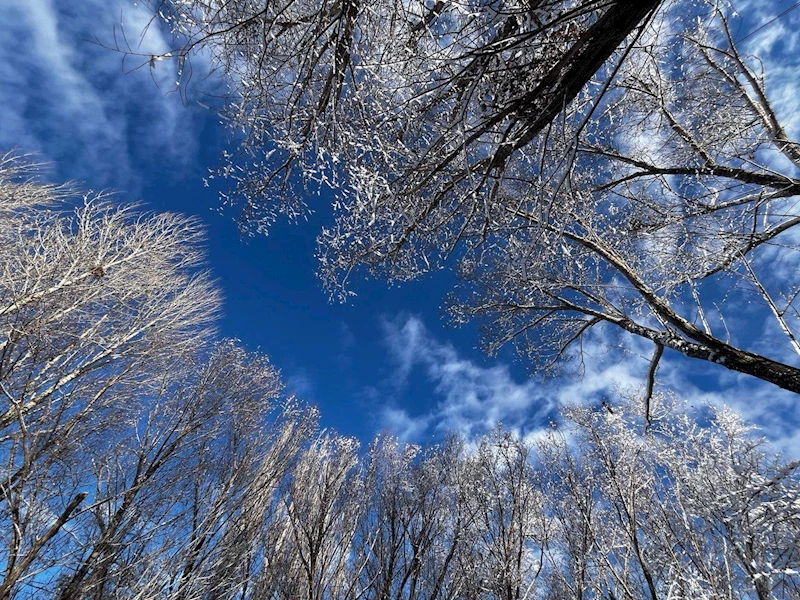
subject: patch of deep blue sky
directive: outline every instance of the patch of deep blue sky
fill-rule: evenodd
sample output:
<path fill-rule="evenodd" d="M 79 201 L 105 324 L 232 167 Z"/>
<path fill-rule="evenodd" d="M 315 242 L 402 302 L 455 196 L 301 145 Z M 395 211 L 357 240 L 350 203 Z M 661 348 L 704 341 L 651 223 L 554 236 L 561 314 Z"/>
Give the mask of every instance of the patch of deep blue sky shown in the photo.
<path fill-rule="evenodd" d="M 240 339 L 247 348 L 265 350 L 282 371 L 289 390 L 320 406 L 323 425 L 366 439 L 387 426 L 407 438 L 420 441 L 453 429 L 469 434 L 481 433 L 498 420 L 527 432 L 547 424 L 561 403 L 581 401 L 595 402 L 613 391 L 642 385 L 650 347 L 633 341 L 630 354 L 590 352 L 583 381 L 570 377 L 545 382 L 530 377 L 526 366 L 507 352 L 490 359 L 477 350 L 477 328 L 447 328 L 439 305 L 453 278 L 446 270 L 416 282 L 390 287 L 374 279 L 362 282 L 350 304 L 331 304 L 315 279 L 315 239 L 320 227 L 331 219 L 326 195 L 309 200 L 316 213 L 300 226 L 277 222 L 268 237 L 242 238 L 229 216 L 219 215 L 217 189 L 203 186 L 203 177 L 216 165 L 229 137 L 214 113 L 200 105 L 197 89 L 214 89 L 208 81 L 189 92 L 185 106 L 174 89 L 174 73 L 168 63 L 126 72 L 136 64 L 91 42 L 95 37 L 111 44 L 114 27 L 121 39 L 120 19 L 133 46 L 150 15 L 133 2 L 101 0 L 58 2 L 54 0 L 4 0 L 0 7 L 0 147 L 36 153 L 52 164 L 51 178 L 78 180 L 85 188 L 117 190 L 119 201 L 144 200 L 153 210 L 174 210 L 199 216 L 207 226 L 209 263 L 225 294 L 225 314 L 220 324 L 221 335 Z M 800 409 L 792 396 L 713 366 L 668 355 L 660 370 L 660 381 L 694 402 L 729 400 L 794 454 L 800 454 Z M 747 42 L 779 58 L 777 78 L 785 84 L 779 91 L 784 102 L 794 102 L 788 82 L 797 78 L 797 41 L 798 9 L 752 36 Z M 743 37 L 792 4 L 788 1 L 741 6 L 740 32 Z M 144 52 L 164 52 L 167 42 L 154 26 L 141 44 Z M 198 76 L 203 70 L 202 57 L 194 61 Z"/>

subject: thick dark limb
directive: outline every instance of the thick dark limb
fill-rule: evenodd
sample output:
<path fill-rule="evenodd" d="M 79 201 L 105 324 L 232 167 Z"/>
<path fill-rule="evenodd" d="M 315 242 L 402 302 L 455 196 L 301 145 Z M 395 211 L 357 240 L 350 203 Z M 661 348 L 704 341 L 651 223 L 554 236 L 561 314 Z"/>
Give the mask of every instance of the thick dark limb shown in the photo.
<path fill-rule="evenodd" d="M 659 342 L 656 342 L 656 348 L 650 363 L 647 378 L 647 384 L 644 401 L 645 401 L 645 412 L 646 428 L 650 426 L 652 422 L 650 411 L 651 400 L 653 394 L 656 374 L 660 360 L 664 350 L 664 345 Z"/>
<path fill-rule="evenodd" d="M 526 94 L 516 103 L 520 108 L 532 113 L 533 118 L 525 125 L 525 135 L 517 146 L 526 144 L 556 118 L 563 108 L 571 102 L 624 41 L 658 6 L 662 0 L 615 0 L 599 20 L 589 28 L 533 90 Z"/>

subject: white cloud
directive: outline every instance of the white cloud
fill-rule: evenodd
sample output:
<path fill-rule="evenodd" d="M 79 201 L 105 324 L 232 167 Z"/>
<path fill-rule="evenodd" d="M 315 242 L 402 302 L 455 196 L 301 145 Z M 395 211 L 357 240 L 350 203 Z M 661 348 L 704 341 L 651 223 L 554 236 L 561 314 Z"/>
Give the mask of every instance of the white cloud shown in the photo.
<path fill-rule="evenodd" d="M 756 69 L 763 65 L 766 76 L 766 87 L 778 116 L 784 124 L 788 124 L 787 129 L 790 136 L 795 138 L 800 132 L 800 121 L 797 117 L 800 106 L 800 99 L 796 74 L 800 63 L 800 8 L 791 10 L 779 16 L 792 6 L 787 2 L 764 2 L 760 0 L 736 0 L 734 6 L 739 12 L 740 17 L 732 20 L 731 25 L 735 40 L 741 40 L 740 50 L 754 56 L 760 60 L 749 63 Z"/>
<path fill-rule="evenodd" d="M 316 392 L 315 387 L 314 380 L 305 369 L 299 368 L 294 370 L 289 374 L 284 374 L 285 389 L 288 394 L 292 394 L 306 401 L 311 400 L 315 397 Z"/>
<path fill-rule="evenodd" d="M 167 93 L 175 87 L 175 65 L 159 61 L 155 69 L 143 68 L 127 74 L 123 70 L 122 55 L 92 42 L 95 38 L 112 45 L 114 27 L 120 40 L 120 18 L 135 50 L 145 54 L 167 51 L 169 42 L 155 24 L 139 39 L 149 20 L 149 11 L 123 0 L 85 0 L 81 2 L 57 3 L 50 0 L 5 0 L 0 25 L 0 138 L 0 148 L 16 148 L 25 152 L 35 152 L 58 168 L 58 175 L 81 179 L 96 187 L 113 186 L 137 193 L 142 183 L 140 172 L 152 164 L 167 162 L 178 168 L 185 167 L 197 151 L 197 127 L 193 125 L 193 115 L 182 103 L 178 93 Z M 126 67 L 136 64 L 129 58 Z"/>
<path fill-rule="evenodd" d="M 420 371 L 432 386 L 435 400 L 426 413 L 413 416 L 405 410 L 389 404 L 382 409 L 383 425 L 394 429 L 403 439 L 418 440 L 426 433 L 443 434 L 453 431 L 471 439 L 486 432 L 499 423 L 524 435 L 532 435 L 549 424 L 561 406 L 578 402 L 599 402 L 600 398 L 641 384 L 647 364 L 642 361 L 624 361 L 609 354 L 587 362 L 585 375 L 582 379 L 562 380 L 543 380 L 539 378 L 515 378 L 508 365 L 498 362 L 487 367 L 465 358 L 450 344 L 434 339 L 419 318 L 411 316 L 384 322 L 385 340 L 395 366 L 391 379 L 392 386 L 402 387 Z M 587 349 L 587 354 L 600 354 L 600 345 Z"/>
<path fill-rule="evenodd" d="M 381 416 L 383 427 L 387 429 L 401 440 L 408 441 L 421 440 L 429 426 L 430 416 L 415 417 L 410 417 L 405 410 L 400 408 L 384 407 L 381 412 Z"/>
<path fill-rule="evenodd" d="M 422 441 L 428 436 L 456 432 L 471 440 L 483 434 L 499 423 L 533 440 L 547 429 L 561 407 L 572 404 L 598 404 L 605 397 L 611 402 L 620 394 L 637 396 L 643 393 L 652 347 L 647 341 L 625 338 L 627 350 L 622 351 L 615 345 L 610 345 L 608 332 L 600 332 L 584 343 L 584 376 L 543 380 L 539 378 L 514 378 L 508 365 L 498 362 L 486 367 L 464 357 L 451 344 L 435 339 L 418 317 L 407 316 L 384 322 L 385 339 L 394 367 L 389 383 L 396 389 L 404 388 L 412 379 L 423 376 L 433 389 L 431 402 L 423 412 L 414 414 L 392 401 L 390 392 L 378 396 L 389 401 L 380 409 L 381 426 L 390 429 L 404 441 Z M 659 390 L 670 390 L 683 400 L 699 409 L 707 405 L 727 405 L 738 411 L 748 422 L 755 424 L 776 449 L 791 457 L 800 456 L 800 406 L 795 395 L 750 377 L 731 372 L 721 367 L 683 357 L 667 350 L 660 364 L 657 381 Z M 693 381 L 704 382 L 712 392 L 702 391 Z"/>

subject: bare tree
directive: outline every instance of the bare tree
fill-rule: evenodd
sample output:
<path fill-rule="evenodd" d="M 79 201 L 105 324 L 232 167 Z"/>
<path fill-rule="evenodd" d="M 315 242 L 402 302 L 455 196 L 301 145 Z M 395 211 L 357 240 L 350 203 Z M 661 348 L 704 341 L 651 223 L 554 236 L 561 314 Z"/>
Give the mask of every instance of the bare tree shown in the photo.
<path fill-rule="evenodd" d="M 543 555 L 546 544 L 546 521 L 544 513 L 545 502 L 531 462 L 531 448 L 512 433 L 499 428 L 481 440 L 474 457 L 469 458 L 472 487 L 469 500 L 474 507 L 475 517 L 473 524 L 474 534 L 472 551 L 477 560 L 475 586 L 492 597 L 501 600 L 525 600 L 534 598 L 544 566 Z"/>
<path fill-rule="evenodd" d="M 303 209 L 297 193 L 283 193 L 304 179 L 337 187 L 336 223 L 320 235 L 320 275 L 331 294 L 346 298 L 353 272 L 367 268 L 393 279 L 408 280 L 454 259 L 467 283 L 453 297 L 456 321 L 477 317 L 487 323 L 489 351 L 513 339 L 538 367 L 547 367 L 570 353 L 593 328 L 621 331 L 653 341 L 654 351 L 646 396 L 650 398 L 658 363 L 665 348 L 799 391 L 796 289 L 786 272 L 764 267 L 793 261 L 798 152 L 769 99 L 760 65 L 737 51 L 724 14 L 712 3 L 671 2 L 654 13 L 658 2 L 506 2 L 501 4 L 380 2 L 270 3 L 264 7 L 243 2 L 186 0 L 165 3 L 162 16 L 186 42 L 174 55 L 185 58 L 194 48 L 205 47 L 232 82 L 231 124 L 245 133 L 244 145 L 222 172 L 237 182 L 244 209 L 243 219 L 259 229 L 282 211 L 297 216 Z M 722 299 L 729 305 L 756 301 L 786 346 L 771 354 L 758 350 L 747 332 L 731 330 Z"/>
<path fill-rule="evenodd" d="M 293 399 L 280 400 L 280 377 L 264 355 L 248 353 L 229 340 L 210 344 L 220 296 L 201 266 L 200 227 L 192 220 L 169 214 L 141 214 L 132 207 L 117 207 L 102 198 L 86 196 L 74 208 L 69 187 L 41 184 L 25 160 L 9 155 L 0 160 L 0 403 L 0 455 L 3 467 L 0 482 L 1 598 L 23 598 L 43 594 L 63 598 L 161 598 L 175 600 L 250 597 L 271 550 L 270 535 L 280 525 L 286 479 L 317 431 L 317 414 Z M 336 451 L 329 460 L 352 461 L 352 456 Z"/>
<path fill-rule="evenodd" d="M 324 600 L 328 598 L 345 598 L 351 588 L 350 553 L 363 506 L 363 484 L 357 452 L 358 446 L 356 440 L 328 433 L 324 433 L 301 454 L 282 495 L 283 509 L 280 516 L 284 527 L 280 546 L 272 550 L 279 555 L 278 570 L 266 571 L 265 576 L 275 578 L 275 592 L 278 598 L 304 598 L 308 600 Z"/>
<path fill-rule="evenodd" d="M 653 414 L 651 431 L 643 433 L 644 412 L 638 401 L 624 401 L 611 412 L 577 407 L 567 412 L 569 437 L 554 431 L 537 446 L 543 476 L 549 479 L 546 510 L 553 520 L 545 556 L 549 595 L 566 598 L 749 598 L 790 598 L 796 595 L 800 581 L 795 564 L 800 560 L 795 541 L 800 523 L 796 498 L 800 488 L 797 462 L 785 463 L 770 458 L 738 416 L 726 409 L 712 410 L 704 426 L 682 406 L 659 396 Z"/>
<path fill-rule="evenodd" d="M 76 386 L 102 371 L 95 384 L 100 386 L 155 357 L 167 347 L 176 355 L 208 338 L 220 297 L 206 274 L 195 270 L 203 256 L 197 247 L 202 235 L 196 222 L 176 214 L 136 215 L 134 207 L 117 208 L 99 197 L 86 196 L 71 216 L 68 210 L 47 210 L 40 208 L 43 201 L 55 202 L 59 196 L 49 194 L 50 187 L 27 182 L 21 189 L 15 164 L 0 173 L 0 184 L 10 199 L 30 190 L 44 197 L 30 196 L 30 205 L 2 214 L 4 242 L 0 256 L 0 317 L 3 326 L 0 341 L 0 380 L 3 384 L 3 409 L 0 415 L 0 430 L 22 428 L 58 408 L 63 413 L 76 395 Z"/>
<path fill-rule="evenodd" d="M 800 592 L 800 463 L 770 458 L 736 414 L 712 409 L 698 417 L 656 393 L 650 407 L 633 400 L 599 408 L 573 407 L 565 412 L 566 424 L 533 444 L 499 428 L 471 446 L 455 438 L 425 451 L 385 436 L 362 458 L 355 440 L 317 429 L 317 413 L 291 398 L 282 400 L 278 373 L 263 355 L 248 353 L 231 341 L 209 345 L 219 296 L 207 275 L 198 272 L 197 225 L 175 215 L 142 215 L 89 197 L 70 213 L 67 188 L 39 184 L 10 156 L 0 161 L 0 264 L 0 465 L 0 598 L 128 599 L 488 600 L 699 597 L 789 600 Z M 747 127 L 714 146 L 716 128 L 706 131 L 691 102 L 654 102 L 643 81 L 660 76 L 649 60 L 659 55 L 653 42 L 643 68 L 621 72 L 628 88 L 604 108 L 611 115 L 628 101 L 642 113 L 642 122 L 669 122 L 663 144 L 672 156 L 714 152 L 711 166 L 671 167 L 670 176 L 698 178 L 704 185 L 678 185 L 655 172 L 659 150 L 631 165 L 629 139 L 612 150 L 597 144 L 577 148 L 588 160 L 616 165 L 611 186 L 597 183 L 596 172 L 569 176 L 563 201 L 536 222 L 540 237 L 557 236 L 550 224 L 561 222 L 557 250 L 588 266 L 582 297 L 624 301 L 619 308 L 660 306 L 622 274 L 641 272 L 643 278 L 669 259 L 686 273 L 737 281 L 775 315 L 776 330 L 786 333 L 795 296 L 776 304 L 784 279 L 761 264 L 793 248 L 771 245 L 796 219 L 781 195 L 750 198 L 753 181 L 775 175 L 783 163 L 758 168 L 764 147 L 790 160 L 790 142 L 761 137 L 770 120 L 758 120 L 758 79 L 735 52 L 722 50 L 697 33 L 676 51 L 699 47 L 706 80 L 729 91 L 735 108 L 751 116 Z M 708 292 L 696 280 L 664 279 L 656 298 L 676 312 Z M 755 229 L 723 238 L 729 245 L 715 246 L 712 224 L 735 223 L 742 213 L 757 223 Z M 624 218 L 641 222 L 613 236 L 613 201 L 632 203 Z M 613 250 L 630 269 L 616 272 L 591 261 Z M 750 160 L 731 165 L 726 150 L 749 146 Z M 674 226 L 701 231 L 676 245 Z M 554 272 L 573 263 L 562 257 L 548 266 Z M 677 324 L 651 316 L 669 334 Z M 700 102 L 710 93 L 698 85 L 692 89 Z M 707 311 L 695 317 L 712 329 Z M 504 251 L 523 244 L 513 235 Z"/>
<path fill-rule="evenodd" d="M 727 409 L 708 409 L 697 414 L 671 399 L 655 395 L 649 430 L 644 431 L 645 413 L 638 399 L 618 399 L 612 409 L 576 407 L 566 410 L 563 425 L 543 434 L 535 444 L 499 428 L 469 447 L 455 441 L 420 453 L 412 446 L 404 451 L 395 439 L 383 438 L 372 447 L 366 481 L 374 489 L 351 547 L 352 577 L 362 581 L 339 596 L 378 599 L 517 599 L 528 598 L 653 600 L 663 598 L 793 598 L 800 584 L 796 538 L 800 529 L 798 462 L 785 463 L 768 455 L 741 419 Z M 440 485 L 425 485 L 428 475 Z"/>
<path fill-rule="evenodd" d="M 355 551 L 364 566 L 355 574 L 360 575 L 359 588 L 364 598 L 372 600 L 429 600 L 460 597 L 465 590 L 466 571 L 459 568 L 462 554 L 469 552 L 466 532 L 473 519 L 475 508 L 468 505 L 470 473 L 464 460 L 464 443 L 454 438 L 449 440 L 441 447 L 430 448 L 424 451 L 414 446 L 401 446 L 395 438 L 383 436 L 375 441 L 370 452 L 365 483 L 372 490 L 359 531 Z"/>
<path fill-rule="evenodd" d="M 685 415 L 662 429 L 664 436 L 658 443 L 659 463 L 668 469 L 670 481 L 681 482 L 661 492 L 662 502 L 652 521 L 664 537 L 662 554 L 670 557 L 670 573 L 676 575 L 674 586 L 680 585 L 688 596 L 703 588 L 739 589 L 742 597 L 765 598 L 792 598 L 800 591 L 797 566 L 800 562 L 800 551 L 796 543 L 800 517 L 798 510 L 798 461 L 785 463 L 770 455 L 739 416 L 726 408 L 714 413 L 714 426 L 710 431 L 692 427 Z M 695 581 L 683 580 L 681 575 L 689 572 L 682 563 L 691 560 Z"/>
<path fill-rule="evenodd" d="M 427 549 L 427 536 L 423 535 L 421 540 L 414 539 L 413 523 L 425 509 L 418 494 L 417 482 L 418 464 L 414 462 L 420 449 L 415 446 L 402 447 L 396 438 L 382 436 L 374 441 L 370 450 L 365 479 L 367 491 L 365 514 L 359 525 L 358 531 L 359 559 L 364 565 L 359 575 L 365 598 L 377 600 L 393 600 L 397 598 L 416 598 L 420 558 Z"/>
<path fill-rule="evenodd" d="M 269 223 L 279 211 L 294 216 L 306 209 L 298 194 L 284 193 L 289 182 L 364 182 L 363 168 L 375 175 L 396 194 L 410 194 L 429 208 L 419 213 L 438 211 L 437 204 L 462 204 L 471 192 L 487 191 L 500 179 L 512 154 L 524 148 L 578 96 L 592 77 L 659 4 L 658 0 L 514 0 L 498 4 L 453 0 L 432 1 L 286 0 L 261 5 L 239 0 L 173 0 L 150 3 L 178 36 L 181 45 L 166 55 L 145 58 L 153 66 L 158 59 L 177 57 L 182 74 L 190 72 L 186 59 L 200 47 L 210 54 L 214 68 L 224 70 L 232 87 L 227 112 L 233 129 L 247 137 L 239 153 L 222 172 L 235 180 L 246 218 L 255 229 Z"/>
<path fill-rule="evenodd" d="M 250 355 L 229 341 L 216 345 L 208 359 L 183 372 L 177 381 L 168 371 L 156 395 L 140 397 L 140 410 L 130 410 L 129 428 L 109 437 L 106 451 L 92 458 L 91 478 L 96 488 L 81 528 L 73 525 L 73 538 L 81 542 L 81 552 L 73 570 L 65 566 L 59 593 L 61 598 L 90 597 L 100 599 L 141 594 L 186 600 L 209 597 L 233 597 L 245 591 L 255 573 L 242 558 L 257 556 L 261 530 L 275 504 L 278 485 L 289 470 L 293 460 L 316 426 L 316 419 L 291 401 L 284 404 L 274 402 L 281 389 L 277 373 L 264 356 Z"/>
<path fill-rule="evenodd" d="M 486 318 L 488 349 L 493 350 L 511 340 L 538 365 L 545 367 L 568 355 L 594 327 L 604 327 L 606 337 L 620 331 L 647 339 L 655 344 L 647 396 L 651 395 L 654 372 L 665 348 L 756 377 L 790 391 L 800 392 L 797 297 L 799 289 L 789 267 L 797 258 L 797 195 L 800 190 L 798 143 L 790 140 L 768 96 L 759 62 L 738 53 L 723 13 L 703 14 L 696 27 L 677 38 L 660 33 L 672 23 L 665 13 L 619 72 L 616 87 L 594 120 L 567 134 L 580 139 L 573 163 L 565 166 L 553 153 L 536 178 L 523 174 L 500 185 L 492 213 L 486 215 L 485 241 L 462 258 L 460 268 L 467 282 L 452 300 L 455 319 Z M 765 323 L 766 332 L 776 343 L 765 349 L 748 329 L 729 324 L 741 313 Z M 553 138 L 550 144 L 568 153 L 570 143 Z"/>
<path fill-rule="evenodd" d="M 63 202 L 70 191 L 64 187 L 37 183 L 25 161 L 7 154 L 0 163 L 0 374 L 0 441 L 4 471 L 1 485 L 4 575 L 0 587 L 0 597 L 9 597 L 16 585 L 67 561 L 76 548 L 64 534 L 89 494 L 85 472 L 88 447 L 105 445 L 104 435 L 115 431 L 128 417 L 120 408 L 136 402 L 135 389 L 147 387 L 167 348 L 178 357 L 208 338 L 220 298 L 207 275 L 196 269 L 202 256 L 197 245 L 201 233 L 196 223 L 177 215 L 136 215 L 133 208 L 116 208 L 101 198 L 86 196 L 73 211 Z"/>

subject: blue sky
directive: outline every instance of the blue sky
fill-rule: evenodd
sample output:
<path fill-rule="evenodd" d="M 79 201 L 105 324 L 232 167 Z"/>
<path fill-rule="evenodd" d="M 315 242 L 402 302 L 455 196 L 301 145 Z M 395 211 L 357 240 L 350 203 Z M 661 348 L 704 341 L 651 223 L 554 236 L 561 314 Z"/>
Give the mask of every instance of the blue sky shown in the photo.
<path fill-rule="evenodd" d="M 54 180 L 77 180 L 84 188 L 116 190 L 121 202 L 142 200 L 152 210 L 175 210 L 199 216 L 207 226 L 209 263 L 225 294 L 225 315 L 220 324 L 220 334 L 240 339 L 247 348 L 264 350 L 282 371 L 288 390 L 321 408 L 323 425 L 366 440 L 386 427 L 408 440 L 423 442 L 450 430 L 476 436 L 498 421 L 532 435 L 556 416 L 560 404 L 597 401 L 617 389 L 635 389 L 643 384 L 650 348 L 630 340 L 628 353 L 610 352 L 601 343 L 590 343 L 585 376 L 541 381 L 507 351 L 492 359 L 477 350 L 477 328 L 447 328 L 439 307 L 453 277 L 445 271 L 422 280 L 390 288 L 380 281 L 363 281 L 356 289 L 359 295 L 346 305 L 330 303 L 315 278 L 315 236 L 329 218 L 325 196 L 309 201 L 316 212 L 303 225 L 277 224 L 268 236 L 242 239 L 230 215 L 218 214 L 217 189 L 203 186 L 203 178 L 226 146 L 227 134 L 203 96 L 191 90 L 186 105 L 175 90 L 174 68 L 165 63 L 130 71 L 137 64 L 91 42 L 96 37 L 109 45 L 122 22 L 129 42 L 135 46 L 150 14 L 133 1 L 103 0 L 60 2 L 53 0 L 4 0 L 0 12 L 0 148 L 36 153 L 51 166 L 48 176 Z M 800 457 L 800 407 L 792 395 L 718 368 L 667 353 L 660 369 L 660 383 L 695 404 L 727 401 L 762 428 L 764 434 L 789 453 Z M 749 50 L 772 58 L 780 111 L 798 114 L 796 89 L 800 9 L 748 37 Z M 741 3 L 740 34 L 742 38 L 794 2 Z M 166 51 L 169 42 L 152 26 L 140 44 L 144 53 Z M 193 63 L 198 75 L 205 69 L 202 56 Z M 217 84 L 206 81 L 205 90 Z"/>

